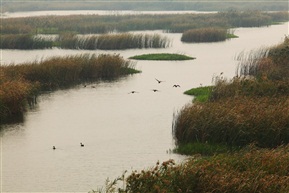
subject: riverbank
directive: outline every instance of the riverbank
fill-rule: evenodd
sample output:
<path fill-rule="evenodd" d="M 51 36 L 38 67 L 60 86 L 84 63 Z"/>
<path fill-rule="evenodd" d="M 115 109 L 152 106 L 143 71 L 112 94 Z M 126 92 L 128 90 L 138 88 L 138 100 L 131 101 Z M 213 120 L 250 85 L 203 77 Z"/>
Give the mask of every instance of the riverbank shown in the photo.
<path fill-rule="evenodd" d="M 109 55 L 105 54 L 97 56 L 95 55 L 84 54 L 82 55 L 59 57 L 54 57 L 38 62 L 34 62 L 17 65 L 12 65 L 12 64 L 0 67 L 1 76 L 0 79 L 0 112 L 1 118 L 0 123 L 3 123 L 11 117 L 16 116 L 25 112 L 28 104 L 30 107 L 37 102 L 36 97 L 43 91 L 49 91 L 66 88 L 79 84 L 93 82 L 100 80 L 106 81 L 113 80 L 122 76 L 141 72 L 134 68 L 133 62 L 124 59 L 118 55 Z"/>

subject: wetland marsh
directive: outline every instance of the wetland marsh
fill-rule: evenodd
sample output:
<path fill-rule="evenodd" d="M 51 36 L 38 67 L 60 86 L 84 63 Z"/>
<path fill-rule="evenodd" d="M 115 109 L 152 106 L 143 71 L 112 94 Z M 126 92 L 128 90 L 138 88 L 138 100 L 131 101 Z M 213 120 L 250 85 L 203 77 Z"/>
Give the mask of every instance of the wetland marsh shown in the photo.
<path fill-rule="evenodd" d="M 181 42 L 182 33 L 165 33 L 161 31 L 143 31 L 143 33 L 156 33 L 167 37 L 172 40 L 172 46 L 165 48 L 132 49 L 120 50 L 76 50 L 55 48 L 40 50 L 2 50 L 2 57 L 1 64 L 19 64 L 25 62 L 39 61 L 54 56 L 63 56 L 87 53 L 94 54 L 118 54 L 126 59 L 136 55 L 155 53 L 178 53 L 197 58 L 193 60 L 179 61 L 137 61 L 135 67 L 140 73 L 126 76 L 114 81 L 99 81 L 85 85 L 81 84 L 72 88 L 43 93 L 38 98 L 38 104 L 24 114 L 23 122 L 1 126 L 2 170 L 2 192 L 85 192 L 103 186 L 106 178 L 114 179 L 126 170 L 130 171 L 145 168 L 152 166 L 158 161 L 173 159 L 178 162 L 184 160 L 186 156 L 175 154 L 171 151 L 175 146 L 172 134 L 172 126 L 173 114 L 192 101 L 192 97 L 182 94 L 187 90 L 194 87 L 211 85 L 213 77 L 223 72 L 225 77 L 230 78 L 235 76 L 236 66 L 239 62 L 234 59 L 241 52 L 271 46 L 284 41 L 284 35 L 288 35 L 288 22 L 280 24 L 266 27 L 238 28 L 233 29 L 239 37 L 222 42 L 210 43 L 187 43 Z M 180 84 L 180 88 L 174 88 L 173 84 Z M 164 81 L 158 85 L 156 78 Z M 128 94 L 133 90 L 139 92 L 134 94 Z M 153 92 L 152 89 L 157 89 L 161 92 Z M 81 142 L 86 145 L 81 148 L 80 143 Z M 51 149 L 55 146 L 56 150 Z"/>

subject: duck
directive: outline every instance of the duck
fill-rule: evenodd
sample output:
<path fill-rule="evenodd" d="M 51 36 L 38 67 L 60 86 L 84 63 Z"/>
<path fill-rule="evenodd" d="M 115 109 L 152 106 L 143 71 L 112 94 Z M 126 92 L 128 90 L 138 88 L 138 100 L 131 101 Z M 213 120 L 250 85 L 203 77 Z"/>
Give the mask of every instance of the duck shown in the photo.
<path fill-rule="evenodd" d="M 139 93 L 136 91 L 132 91 L 127 94 L 130 94 Z"/>
<path fill-rule="evenodd" d="M 80 143 L 81 147 L 84 147 L 84 144 L 82 143 Z"/>
<path fill-rule="evenodd" d="M 152 89 L 153 92 L 158 92 L 160 91 L 156 89 Z"/>
<path fill-rule="evenodd" d="M 53 150 L 57 149 L 55 148 L 57 147 L 53 146 Z"/>

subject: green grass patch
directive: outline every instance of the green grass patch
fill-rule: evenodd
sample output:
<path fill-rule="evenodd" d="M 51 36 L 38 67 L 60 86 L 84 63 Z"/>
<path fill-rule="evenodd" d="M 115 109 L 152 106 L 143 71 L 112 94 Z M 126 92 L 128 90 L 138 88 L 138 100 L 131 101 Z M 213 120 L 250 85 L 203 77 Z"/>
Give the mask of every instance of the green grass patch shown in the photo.
<path fill-rule="evenodd" d="M 37 28 L 37 33 L 40 34 L 58 34 L 59 32 L 58 28 L 54 27 L 49 27 L 51 28 Z"/>
<path fill-rule="evenodd" d="M 186 56 L 187 55 L 175 54 L 164 53 L 160 53 L 158 54 L 149 54 L 137 55 L 129 58 L 129 59 L 144 60 L 191 60 L 195 59 L 194 57 Z"/>
<path fill-rule="evenodd" d="M 204 86 L 206 87 L 201 87 L 193 88 L 184 92 L 184 94 L 191 95 L 193 95 L 195 97 L 193 101 L 204 102 L 208 101 L 209 97 L 210 94 L 212 90 L 212 86 Z"/>
<path fill-rule="evenodd" d="M 226 39 L 237 38 L 239 38 L 239 36 L 233 34 L 227 33 L 226 35 Z"/>

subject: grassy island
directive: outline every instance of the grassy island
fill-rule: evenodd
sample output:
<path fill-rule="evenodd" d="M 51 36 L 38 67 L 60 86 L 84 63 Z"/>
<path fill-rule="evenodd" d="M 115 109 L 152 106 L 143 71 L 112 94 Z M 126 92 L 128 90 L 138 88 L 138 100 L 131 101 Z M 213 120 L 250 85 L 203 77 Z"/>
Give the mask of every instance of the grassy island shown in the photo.
<path fill-rule="evenodd" d="M 204 86 L 206 87 L 201 87 L 193 88 L 184 92 L 184 94 L 191 95 L 195 96 L 194 101 L 203 102 L 207 101 L 211 92 L 213 87 L 211 86 Z"/>
<path fill-rule="evenodd" d="M 138 55 L 130 57 L 129 58 L 129 59 L 144 60 L 192 60 L 196 58 L 188 56 L 179 54 L 162 53 L 157 53 L 159 54 L 148 54 Z"/>
<path fill-rule="evenodd" d="M 227 39 L 235 38 L 239 37 L 233 34 L 234 33 L 229 33 L 227 29 L 223 28 L 202 28 L 198 29 L 193 29 L 183 32 L 181 39 L 181 41 L 186 42 L 213 42 L 224 41 Z"/>

